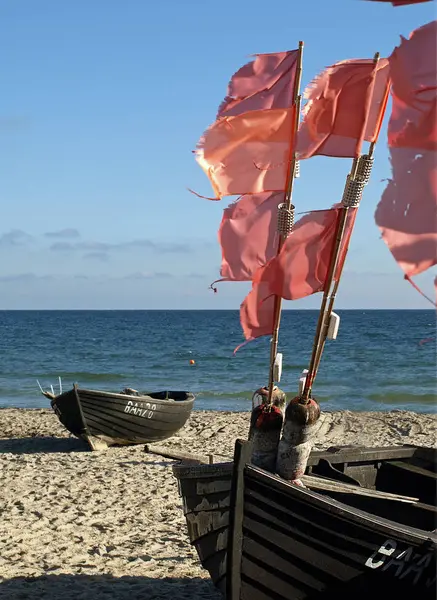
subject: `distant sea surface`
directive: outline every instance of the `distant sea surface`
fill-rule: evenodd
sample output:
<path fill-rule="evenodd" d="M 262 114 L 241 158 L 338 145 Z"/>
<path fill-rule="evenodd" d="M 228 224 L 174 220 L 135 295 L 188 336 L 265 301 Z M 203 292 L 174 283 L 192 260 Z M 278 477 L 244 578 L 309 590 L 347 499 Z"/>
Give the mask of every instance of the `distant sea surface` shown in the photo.
<path fill-rule="evenodd" d="M 233 355 L 234 348 L 243 341 L 237 311 L 212 311 L 0 311 L 0 407 L 36 408 L 49 406 L 49 401 L 40 394 L 36 379 L 46 388 L 52 384 L 57 392 L 59 376 L 65 392 L 74 383 L 93 389 L 121 391 L 126 385 L 142 391 L 187 390 L 196 393 L 196 409 L 243 411 L 250 410 L 252 393 L 259 387 L 266 384 L 268 375 L 269 339 L 259 339 L 246 345 Z M 436 311 L 340 310 L 341 322 L 337 340 L 327 342 L 313 393 L 324 409 L 379 410 L 406 409 L 421 412 L 436 412 Z M 280 386 L 291 397 L 296 394 L 301 370 L 308 367 L 318 315 L 317 311 L 283 311 L 278 350 L 283 353 L 283 371 Z"/>

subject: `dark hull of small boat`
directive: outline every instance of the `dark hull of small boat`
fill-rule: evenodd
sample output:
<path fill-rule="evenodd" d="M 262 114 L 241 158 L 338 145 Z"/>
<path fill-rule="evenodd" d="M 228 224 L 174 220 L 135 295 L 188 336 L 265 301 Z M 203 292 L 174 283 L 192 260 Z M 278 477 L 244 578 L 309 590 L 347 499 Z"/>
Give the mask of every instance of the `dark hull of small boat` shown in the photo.
<path fill-rule="evenodd" d="M 83 389 L 76 386 L 71 390 L 59 395 L 50 402 L 60 421 L 73 435 L 85 439 L 93 449 L 97 450 L 109 445 L 122 444 L 141 444 L 161 441 L 171 437 L 184 426 L 190 415 L 194 402 L 194 395 L 184 392 L 159 392 L 139 396 Z"/>
<path fill-rule="evenodd" d="M 374 598 L 411 598 L 413 593 L 420 599 L 436 597 L 436 527 L 436 452 L 430 449 L 401 446 L 385 448 L 346 448 L 312 453 L 308 462 L 307 474 L 349 484 L 361 489 L 374 487 L 382 493 L 366 495 L 335 491 L 325 493 L 294 485 L 249 464 L 250 449 L 247 443 L 237 442 L 234 463 L 189 466 L 179 465 L 173 468 L 180 485 L 190 540 L 197 550 L 201 563 L 209 572 L 214 583 L 228 600 L 287 600 L 317 598 L 368 598 L 371 593 Z M 420 503 L 391 498 L 388 494 L 406 495 L 420 498 Z"/>

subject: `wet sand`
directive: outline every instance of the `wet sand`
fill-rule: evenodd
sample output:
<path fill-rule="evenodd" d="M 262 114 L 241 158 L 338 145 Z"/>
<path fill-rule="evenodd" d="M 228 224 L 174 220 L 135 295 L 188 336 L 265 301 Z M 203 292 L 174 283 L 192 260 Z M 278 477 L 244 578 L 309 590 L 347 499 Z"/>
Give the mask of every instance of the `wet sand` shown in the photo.
<path fill-rule="evenodd" d="M 84 442 L 69 435 L 51 410 L 0 409 L 0 600 L 58 598 L 64 600 L 119 600 L 203 599 L 214 600 L 219 598 L 188 540 L 181 502 L 171 468 L 174 461 L 144 452 L 144 446 L 119 447 L 100 452 L 90 452 Z M 436 447 L 437 416 L 396 410 L 385 413 L 355 413 L 347 411 L 323 413 L 316 445 L 319 449 L 334 445 L 368 445 L 413 444 Z M 235 438 L 247 438 L 249 413 L 195 411 L 184 430 L 160 446 L 206 455 L 213 452 L 216 463 L 232 456 Z"/>

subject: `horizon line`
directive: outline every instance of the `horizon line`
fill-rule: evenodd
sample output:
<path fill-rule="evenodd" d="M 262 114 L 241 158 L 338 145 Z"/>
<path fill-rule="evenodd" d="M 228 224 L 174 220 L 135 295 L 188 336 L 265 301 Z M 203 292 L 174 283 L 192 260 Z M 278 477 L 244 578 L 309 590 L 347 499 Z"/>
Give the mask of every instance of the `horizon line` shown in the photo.
<path fill-rule="evenodd" d="M 82 311 L 93 312 L 136 312 L 159 311 L 163 312 L 202 311 L 226 312 L 239 311 L 239 308 L 0 308 L 0 312 L 78 312 Z M 407 308 L 371 307 L 345 308 L 337 307 L 336 310 L 349 311 L 405 311 L 409 310 L 414 311 L 434 311 L 437 309 L 431 308 Z M 300 311 L 313 312 L 320 312 L 320 308 L 283 308 L 282 312 Z"/>

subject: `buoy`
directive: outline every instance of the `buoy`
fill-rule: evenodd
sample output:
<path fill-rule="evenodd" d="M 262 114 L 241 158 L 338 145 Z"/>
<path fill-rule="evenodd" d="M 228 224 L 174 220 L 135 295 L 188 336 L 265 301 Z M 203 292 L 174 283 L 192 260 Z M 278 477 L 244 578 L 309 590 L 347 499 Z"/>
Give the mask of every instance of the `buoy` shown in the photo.
<path fill-rule="evenodd" d="M 282 413 L 285 413 L 286 403 L 286 394 L 280 389 L 276 386 L 274 386 L 272 396 L 272 404 L 277 407 L 281 409 Z M 268 403 L 268 394 L 269 392 L 267 387 L 262 387 L 255 391 L 252 397 L 252 409 L 254 409 L 259 405 Z"/>
<path fill-rule="evenodd" d="M 317 422 L 320 416 L 320 407 L 318 403 L 313 397 L 306 402 L 299 396 L 292 399 L 288 405 L 285 413 L 284 426 L 282 436 L 278 446 L 276 466 L 276 473 L 286 480 L 302 485 L 298 478 L 304 474 L 317 430 Z"/>
<path fill-rule="evenodd" d="M 189 362 L 190 365 L 195 365 L 195 362 L 192 358 Z"/>
<path fill-rule="evenodd" d="M 275 386 L 273 390 L 272 399 L 272 405 L 268 405 L 268 389 L 265 387 L 258 389 L 254 394 L 252 400 L 253 409 L 251 415 L 249 434 L 249 438 L 252 442 L 252 454 L 251 463 L 270 472 L 275 471 L 277 453 L 283 422 L 286 403 L 286 396 L 284 392 Z"/>

